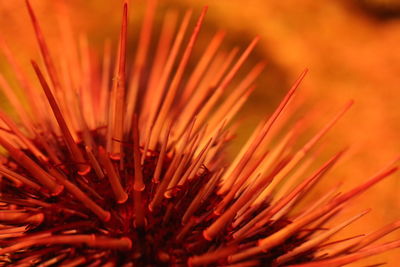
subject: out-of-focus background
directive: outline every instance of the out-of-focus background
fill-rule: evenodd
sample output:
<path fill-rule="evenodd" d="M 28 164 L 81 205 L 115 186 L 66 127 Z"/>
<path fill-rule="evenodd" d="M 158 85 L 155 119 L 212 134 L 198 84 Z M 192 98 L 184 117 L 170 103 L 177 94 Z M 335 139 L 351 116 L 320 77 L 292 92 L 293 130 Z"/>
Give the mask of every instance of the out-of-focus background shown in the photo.
<path fill-rule="evenodd" d="M 310 134 L 316 131 L 349 99 L 355 99 L 355 106 L 324 140 L 325 158 L 331 155 L 334 151 L 350 145 L 350 156 L 346 157 L 329 176 L 323 186 L 329 187 L 343 180 L 345 189 L 360 183 L 400 154 L 400 48 L 400 2 L 396 0 L 363 0 L 317 1 L 310 0 L 282 1 L 249 0 L 245 1 L 220 0 L 216 1 L 204 0 L 165 0 L 160 3 L 160 11 L 172 6 L 182 11 L 191 6 L 197 15 L 202 5 L 209 5 L 209 10 L 202 36 L 206 38 L 219 29 L 226 29 L 228 35 L 226 45 L 232 47 L 236 45 L 243 47 L 256 35 L 261 35 L 261 41 L 249 62 L 265 59 L 268 64 L 257 89 L 240 116 L 244 120 L 238 136 L 238 144 L 242 142 L 259 120 L 276 106 L 280 98 L 303 69 L 311 70 L 302 84 L 299 94 L 306 100 L 305 108 L 314 112 L 315 123 L 310 126 Z M 91 0 L 68 0 L 69 11 L 75 28 L 78 32 L 88 32 L 90 45 L 100 50 L 106 37 L 116 41 L 118 34 L 121 12 L 121 1 Z M 354 213 L 368 207 L 374 208 L 369 214 L 345 231 L 344 235 L 351 236 L 370 231 L 400 218 L 400 175 L 396 174 L 373 188 L 353 203 L 349 211 Z M 30 58 L 38 58 L 37 47 L 23 0 L 1 0 L 0 5 L 0 34 L 28 71 Z M 56 45 L 57 37 L 56 9 L 52 0 L 31 0 L 48 39 Z M 352 266 L 365 266 L 376 263 L 389 262 L 387 266 L 397 266 L 400 261 L 400 249 L 366 259 Z M 138 33 L 145 1 L 131 0 L 130 30 L 133 35 Z M 0 71 L 8 77 L 12 74 L 0 56 Z M 384 240 L 400 239 L 400 233 L 394 233 Z M 234 154 L 238 147 L 233 146 L 230 152 Z M 8 106 L 2 99 L 1 107 Z"/>

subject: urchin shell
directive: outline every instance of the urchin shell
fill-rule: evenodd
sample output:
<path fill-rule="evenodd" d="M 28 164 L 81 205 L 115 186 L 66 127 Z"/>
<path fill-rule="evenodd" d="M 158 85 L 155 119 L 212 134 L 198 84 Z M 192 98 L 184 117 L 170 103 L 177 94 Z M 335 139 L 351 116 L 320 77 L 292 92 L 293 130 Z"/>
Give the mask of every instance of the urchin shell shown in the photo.
<path fill-rule="evenodd" d="M 19 84 L 30 99 L 27 108 L 21 104 L 4 78 L 0 76 L 0 82 L 20 120 L 19 126 L 4 113 L 0 113 L 2 124 L 0 143 L 8 152 L 1 159 L 0 254 L 3 265 L 18 266 L 40 265 L 87 266 L 278 266 L 286 265 L 313 266 L 339 266 L 400 245 L 399 241 L 378 245 L 370 244 L 400 226 L 397 221 L 375 232 L 340 242 L 327 243 L 330 237 L 366 213 L 362 212 L 329 229 L 324 226 L 346 207 L 348 201 L 395 171 L 397 167 L 390 165 L 356 188 L 340 195 L 335 187 L 304 209 L 296 210 L 302 199 L 346 151 L 338 152 L 310 174 L 306 172 L 315 160 L 312 149 L 353 103 L 348 103 L 318 132 L 297 150 L 295 144 L 304 124 L 300 121 L 286 133 L 282 131 L 295 109 L 290 103 L 306 71 L 302 73 L 272 115 L 260 123 L 233 162 L 227 163 L 223 154 L 226 143 L 232 139 L 235 126 L 232 120 L 254 88 L 253 83 L 264 67 L 262 62 L 244 75 L 239 71 L 260 38 L 255 38 L 239 56 L 236 48 L 226 52 L 221 46 L 225 33 L 217 32 L 191 70 L 188 66 L 207 8 L 203 9 L 189 38 L 185 38 L 193 11 L 187 11 L 179 23 L 175 11 L 167 11 L 155 51 L 149 51 L 156 1 L 149 0 L 134 62 L 130 65 L 126 58 L 128 5 L 124 5 L 121 32 L 115 61 L 109 45 L 105 45 L 103 58 L 94 61 L 90 56 L 89 48 L 84 46 L 78 54 L 76 44 L 69 38 L 59 45 L 69 52 L 53 57 L 31 6 L 28 0 L 27 5 L 44 62 L 46 72 L 33 60 L 32 65 L 41 86 L 40 91 L 22 70 L 5 43 L 1 41 L 1 48 L 15 73 Z M 60 17 L 65 28 L 61 35 L 71 34 L 67 17 Z M 235 76 L 242 77 L 237 84 L 231 83 Z"/>

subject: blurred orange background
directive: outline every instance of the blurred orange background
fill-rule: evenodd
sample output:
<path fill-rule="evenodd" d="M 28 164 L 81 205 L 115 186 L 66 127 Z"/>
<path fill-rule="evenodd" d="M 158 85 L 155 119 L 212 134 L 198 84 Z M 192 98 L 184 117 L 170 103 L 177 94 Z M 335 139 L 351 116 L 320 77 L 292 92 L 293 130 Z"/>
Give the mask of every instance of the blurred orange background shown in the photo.
<path fill-rule="evenodd" d="M 344 182 L 343 188 L 348 188 L 362 182 L 400 154 L 400 106 L 400 13 L 397 1 L 381 1 L 387 4 L 381 4 L 377 1 L 315 1 L 311 0 L 281 1 L 250 0 L 244 1 L 220 0 L 216 1 L 204 0 L 160 1 L 160 10 L 173 6 L 180 10 L 191 7 L 198 13 L 203 5 L 209 5 L 209 10 L 202 35 L 205 39 L 218 29 L 226 29 L 228 34 L 226 45 L 230 46 L 239 45 L 243 47 L 256 35 L 261 35 L 261 41 L 250 61 L 255 62 L 265 58 L 268 65 L 253 96 L 245 107 L 240 117 L 245 119 L 238 136 L 238 144 L 242 142 L 259 120 L 276 106 L 280 98 L 304 68 L 311 70 L 299 89 L 301 96 L 307 99 L 306 107 L 315 113 L 315 122 L 310 128 L 310 134 L 315 132 L 349 99 L 355 99 L 355 105 L 351 110 L 324 140 L 325 158 L 345 146 L 351 145 L 350 155 L 329 176 L 323 186 L 328 187 L 340 181 Z M 117 40 L 121 13 L 121 1 L 91 0 L 68 0 L 68 5 L 72 21 L 77 32 L 88 32 L 89 44 L 100 51 L 105 38 Z M 344 236 L 351 236 L 372 230 L 400 218 L 400 175 L 396 174 L 381 183 L 356 200 L 348 212 L 353 213 L 372 206 L 373 211 L 343 233 Z M 4 38 L 25 68 L 30 72 L 29 63 L 30 58 L 40 58 L 23 0 L 4 1 L 0 2 L 0 35 Z M 57 10 L 52 0 L 31 0 L 47 37 L 52 44 L 57 44 Z M 145 1 L 131 0 L 130 5 L 130 30 L 134 36 L 138 32 Z M 396 267 L 400 261 L 399 249 L 357 263 L 352 266 L 366 266 L 373 263 L 390 262 L 386 265 Z M 0 69 L 7 77 L 11 77 L 10 69 L 4 64 L 4 59 L 0 57 Z M 396 232 L 384 240 L 400 239 L 400 233 Z M 239 146 L 233 146 L 230 150 L 234 154 Z M 2 107 L 8 107 L 2 97 Z"/>

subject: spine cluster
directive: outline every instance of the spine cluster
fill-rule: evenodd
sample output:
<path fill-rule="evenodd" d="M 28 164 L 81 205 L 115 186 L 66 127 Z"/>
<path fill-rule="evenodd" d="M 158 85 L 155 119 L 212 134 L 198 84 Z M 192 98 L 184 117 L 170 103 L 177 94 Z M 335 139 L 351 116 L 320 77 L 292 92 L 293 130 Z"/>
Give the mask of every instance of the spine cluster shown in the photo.
<path fill-rule="evenodd" d="M 110 42 L 105 42 L 103 56 L 95 58 L 84 36 L 77 46 L 68 17 L 60 15 L 61 34 L 58 54 L 48 45 L 31 5 L 26 3 L 44 63 L 31 62 L 37 81 L 25 73 L 4 41 L 0 41 L 0 48 L 15 74 L 16 81 L 27 96 L 28 105 L 24 105 L 12 90 L 8 81 L 0 75 L 0 86 L 18 116 L 18 123 L 0 111 L 0 145 L 7 151 L 0 159 L 1 190 L 0 195 L 0 261 L 6 266 L 212 266 L 340 266 L 386 250 L 400 246 L 400 240 L 377 245 L 373 243 L 400 226 L 400 220 L 371 233 L 333 242 L 329 241 L 332 236 L 368 212 L 364 211 L 328 227 L 337 214 L 346 209 L 349 201 L 398 169 L 392 163 L 358 186 L 342 194 L 336 186 L 307 205 L 302 200 L 347 151 L 340 151 L 318 166 L 315 148 L 326 134 L 352 105 L 351 100 L 313 136 L 302 144 L 299 137 L 304 133 L 308 118 L 292 122 L 297 109 L 292 100 L 307 71 L 302 72 L 273 113 L 260 123 L 232 162 L 226 163 L 224 149 L 239 125 L 233 119 L 254 89 L 254 83 L 266 64 L 260 62 L 248 71 L 242 67 L 258 42 L 258 36 L 242 51 L 238 48 L 227 50 L 222 45 L 225 33 L 217 32 L 197 59 L 192 55 L 208 8 L 202 10 L 194 27 L 189 27 L 193 12 L 189 9 L 181 19 L 174 10 L 167 10 L 158 37 L 153 32 L 156 0 L 148 2 L 133 62 L 127 61 L 128 5 L 124 4 L 120 37 L 114 54 Z"/>

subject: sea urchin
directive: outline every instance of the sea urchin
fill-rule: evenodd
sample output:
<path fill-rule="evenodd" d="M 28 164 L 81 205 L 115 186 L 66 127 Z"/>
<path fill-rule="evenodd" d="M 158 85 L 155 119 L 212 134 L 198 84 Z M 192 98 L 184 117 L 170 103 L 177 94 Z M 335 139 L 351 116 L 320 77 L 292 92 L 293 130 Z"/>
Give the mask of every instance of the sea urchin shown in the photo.
<path fill-rule="evenodd" d="M 28 0 L 27 6 L 43 59 L 45 71 L 33 60 L 32 65 L 41 87 L 28 78 L 4 42 L 0 41 L 1 49 L 11 66 L 19 84 L 29 98 L 28 106 L 23 105 L 12 90 L 6 79 L 0 76 L 0 85 L 19 117 L 18 124 L 1 112 L 0 143 L 8 153 L 1 157 L 0 230 L 0 255 L 3 266 L 284 266 L 339 266 L 400 245 L 400 241 L 376 245 L 371 243 L 400 226 L 400 222 L 394 222 L 375 232 L 339 242 L 325 242 L 333 235 L 366 213 L 362 212 L 328 229 L 323 226 L 345 208 L 348 201 L 395 171 L 397 167 L 389 166 L 358 187 L 341 194 L 334 188 L 305 208 L 299 209 L 297 204 L 339 159 L 345 151 L 337 153 L 309 175 L 306 170 L 313 161 L 310 151 L 352 104 L 348 104 L 313 137 L 298 150 L 293 149 L 296 138 L 303 129 L 301 120 L 285 134 L 281 130 L 294 110 L 289 104 L 306 72 L 302 73 L 272 115 L 259 125 L 232 163 L 226 164 L 223 155 L 224 146 L 232 138 L 235 125 L 231 121 L 254 88 L 254 82 L 264 67 L 263 63 L 258 64 L 236 84 L 232 82 L 258 41 L 257 36 L 239 56 L 237 47 L 227 52 L 220 47 L 225 34 L 219 31 L 211 40 L 192 70 L 188 64 L 207 9 L 203 9 L 189 38 L 185 37 L 193 11 L 187 11 L 179 23 L 176 11 L 167 11 L 155 50 L 150 51 L 156 0 L 149 0 L 138 43 L 136 56 L 131 66 L 126 64 L 128 5 L 124 5 L 121 33 L 115 61 L 108 42 L 101 60 L 93 59 L 85 42 L 77 48 L 66 16 L 60 18 L 63 29 L 60 45 L 62 51 L 55 61 Z M 229 95 L 224 98 L 224 92 L 231 87 Z"/>

